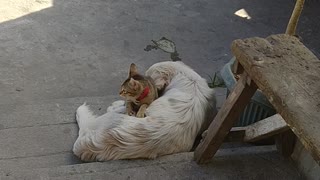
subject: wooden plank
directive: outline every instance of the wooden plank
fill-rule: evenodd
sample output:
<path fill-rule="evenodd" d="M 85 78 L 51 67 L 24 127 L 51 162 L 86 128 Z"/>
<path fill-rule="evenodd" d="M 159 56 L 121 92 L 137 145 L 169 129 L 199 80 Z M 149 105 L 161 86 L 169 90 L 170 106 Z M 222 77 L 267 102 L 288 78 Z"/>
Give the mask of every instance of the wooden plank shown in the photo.
<path fill-rule="evenodd" d="M 233 127 L 230 131 L 227 136 L 224 140 L 224 142 L 253 142 L 272 137 L 272 136 L 285 132 L 290 129 L 289 127 L 283 119 L 279 114 L 278 114 L 271 116 L 262 120 L 252 124 L 245 127 Z"/>
<path fill-rule="evenodd" d="M 227 136 L 224 140 L 224 142 L 243 142 L 246 130 L 246 127 L 233 127 L 230 131 Z"/>
<path fill-rule="evenodd" d="M 232 127 L 228 134 L 225 138 L 223 142 L 243 142 L 244 140 L 245 133 L 246 127 Z M 197 137 L 196 140 L 198 143 L 196 145 L 191 151 L 194 151 L 197 146 L 206 136 L 208 131 L 206 129 L 202 135 L 202 139 L 197 140 Z"/>
<path fill-rule="evenodd" d="M 246 128 L 244 139 L 245 142 L 252 142 L 271 137 L 275 135 L 286 131 L 290 129 L 287 125 L 287 124 L 279 114 L 277 114 L 270 117 L 264 119 L 248 126 Z"/>
<path fill-rule="evenodd" d="M 281 155 L 285 157 L 290 157 L 294 150 L 294 146 L 296 141 L 296 137 L 294 133 L 290 130 L 288 130 L 285 132 L 280 134 L 275 138 L 276 146 Z"/>
<path fill-rule="evenodd" d="M 232 49 L 233 53 L 246 71 L 258 86 L 261 91 L 266 95 L 271 103 L 308 150 L 309 150 L 316 161 L 320 164 L 320 111 L 320 62 L 315 55 L 302 44 L 297 38 L 286 35 L 273 35 L 265 39 L 261 38 L 251 38 L 243 40 L 235 40 L 232 44 Z"/>
<path fill-rule="evenodd" d="M 255 92 L 257 88 L 254 82 L 249 86 L 247 83 L 247 73 L 242 74 L 240 79 L 237 83 L 235 87 L 230 94 L 220 110 L 208 128 L 208 132 L 206 136 L 196 149 L 194 154 L 195 156 L 195 160 L 199 163 L 204 163 L 211 159 L 214 155 L 221 145 L 224 139 L 246 106 Z"/>
<path fill-rule="evenodd" d="M 234 74 L 239 75 L 237 74 L 242 74 L 244 70 L 242 66 L 240 65 L 238 61 L 235 61 L 232 68 L 233 68 L 232 71 Z"/>

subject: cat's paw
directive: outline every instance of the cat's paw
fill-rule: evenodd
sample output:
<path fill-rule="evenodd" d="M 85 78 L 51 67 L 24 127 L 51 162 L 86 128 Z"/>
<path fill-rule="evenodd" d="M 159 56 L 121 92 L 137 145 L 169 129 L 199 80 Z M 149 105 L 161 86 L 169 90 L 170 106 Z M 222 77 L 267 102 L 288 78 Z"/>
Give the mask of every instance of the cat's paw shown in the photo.
<path fill-rule="evenodd" d="M 129 112 L 128 111 L 127 115 L 132 116 L 136 116 L 136 113 L 133 111 Z"/>
<path fill-rule="evenodd" d="M 136 117 L 140 118 L 144 118 L 145 116 L 145 114 L 140 112 L 138 112 L 136 116 Z"/>

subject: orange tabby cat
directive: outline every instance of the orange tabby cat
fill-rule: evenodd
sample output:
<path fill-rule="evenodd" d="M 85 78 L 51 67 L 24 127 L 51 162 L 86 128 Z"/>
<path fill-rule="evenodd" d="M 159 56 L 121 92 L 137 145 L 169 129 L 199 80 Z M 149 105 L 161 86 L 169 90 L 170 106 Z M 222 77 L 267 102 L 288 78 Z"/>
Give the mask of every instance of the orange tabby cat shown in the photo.
<path fill-rule="evenodd" d="M 158 93 L 153 81 L 150 77 L 141 75 L 138 73 L 136 65 L 133 63 L 130 65 L 129 76 L 124 82 L 121 86 L 120 95 L 126 99 L 126 111 L 128 115 L 132 116 L 136 115 L 136 117 L 143 118 L 145 115 L 146 110 L 149 105 L 157 98 L 158 98 Z"/>

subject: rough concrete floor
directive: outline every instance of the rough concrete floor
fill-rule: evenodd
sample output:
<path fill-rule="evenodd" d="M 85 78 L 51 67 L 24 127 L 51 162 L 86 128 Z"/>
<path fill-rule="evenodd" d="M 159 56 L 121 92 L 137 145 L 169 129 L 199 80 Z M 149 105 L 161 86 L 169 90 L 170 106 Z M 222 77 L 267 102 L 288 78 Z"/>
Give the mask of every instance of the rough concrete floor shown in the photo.
<path fill-rule="evenodd" d="M 41 168 L 34 170 L 26 171 L 22 171 L 18 173 L 14 173 L 7 179 L 17 178 L 15 179 L 23 178 L 27 180 L 42 179 L 67 180 L 86 180 L 90 179 L 99 180 L 112 179 L 117 180 L 121 179 L 130 180 L 147 180 L 151 179 L 162 180 L 179 180 L 192 179 L 197 180 L 201 179 L 224 180 L 232 179 L 239 180 L 257 179 L 266 180 L 298 180 L 303 178 L 296 173 L 294 166 L 293 168 L 286 160 L 283 160 L 279 155 L 275 155 L 275 148 L 271 146 L 261 146 L 263 147 L 245 148 L 231 149 L 219 151 L 212 162 L 205 165 L 197 165 L 193 159 L 193 153 L 183 153 L 166 156 L 153 160 L 127 160 L 99 163 L 90 163 L 49 168 Z M 6 180 L 5 176 L 0 177 Z"/>
<path fill-rule="evenodd" d="M 174 41 L 183 61 L 192 67 L 201 75 L 206 78 L 221 68 L 232 56 L 230 52 L 230 44 L 234 39 L 255 36 L 267 36 L 271 34 L 284 32 L 294 4 L 293 0 L 284 0 L 280 2 L 266 0 L 256 1 L 240 0 L 236 1 L 228 0 L 223 1 L 213 0 L 192 1 L 170 0 L 157 1 L 141 0 L 125 0 L 121 1 L 111 0 L 27 0 L 23 1 L 9 0 L 0 2 L 0 150 L 0 168 L 5 174 L 17 169 L 28 167 L 44 167 L 73 164 L 79 162 L 70 151 L 77 134 L 77 127 L 74 120 L 74 110 L 85 101 L 89 102 L 99 114 L 104 113 L 107 105 L 112 101 L 118 98 L 119 85 L 126 76 L 128 67 L 131 62 L 136 63 L 143 71 L 153 64 L 160 61 L 169 60 L 169 55 L 159 51 L 146 52 L 142 50 L 150 41 L 164 36 Z M 306 5 L 298 30 L 306 45 L 319 57 L 320 44 L 317 42 L 320 38 L 319 30 L 318 1 L 309 1 Z M 236 11 L 243 8 L 247 11 L 251 19 L 242 18 L 234 15 Z M 224 97 L 224 91 L 218 90 L 217 94 L 220 99 Z"/>
<path fill-rule="evenodd" d="M 0 87 L 1 103 L 24 103 L 32 101 L 77 97 L 100 96 L 117 94 L 119 85 L 126 75 L 129 63 L 134 62 L 143 70 L 156 62 L 169 60 L 169 55 L 159 51 L 146 52 L 142 50 L 152 39 L 158 39 L 163 36 L 175 41 L 182 59 L 199 73 L 205 77 L 219 70 L 231 57 L 230 44 L 234 39 L 255 36 L 267 36 L 271 34 L 284 32 L 293 7 L 293 1 L 289 0 L 274 2 L 266 0 L 260 1 L 248 1 L 244 0 L 234 1 L 229 0 L 223 1 L 182 1 L 178 0 L 172 1 L 127 0 L 123 1 L 97 0 L 71 0 L 67 1 L 57 0 L 28 0 L 21 4 L 14 0 L 2 1 L 0 14 L 2 22 L 0 26 L 0 68 L 1 76 Z M 300 34 L 310 48 L 316 50 L 320 49 L 319 38 L 319 16 L 317 16 L 316 6 L 319 2 L 310 2 L 306 7 L 300 22 Z M 236 11 L 244 8 L 252 18 L 250 20 L 233 15 Z M 8 15 L 12 10 L 18 18 L 14 19 Z M 41 10 L 33 12 L 41 7 L 48 7 Z"/>

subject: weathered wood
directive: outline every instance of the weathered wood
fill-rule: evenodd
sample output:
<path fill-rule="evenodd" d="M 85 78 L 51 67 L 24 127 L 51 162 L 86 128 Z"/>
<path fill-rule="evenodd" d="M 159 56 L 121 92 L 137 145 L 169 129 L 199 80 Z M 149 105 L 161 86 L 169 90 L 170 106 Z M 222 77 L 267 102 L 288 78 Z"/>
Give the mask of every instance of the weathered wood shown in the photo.
<path fill-rule="evenodd" d="M 283 119 L 279 114 L 277 114 L 247 126 L 243 127 L 233 127 L 230 131 L 227 136 L 224 140 L 224 142 L 255 142 L 260 140 L 269 138 L 273 136 L 281 133 L 286 131 L 290 129 L 289 127 Z"/>
<path fill-rule="evenodd" d="M 294 150 L 294 146 L 296 141 L 295 134 L 290 130 L 289 130 L 285 132 L 277 135 L 276 139 L 275 137 L 276 146 L 281 155 L 285 157 L 290 157 Z"/>
<path fill-rule="evenodd" d="M 244 70 L 240 63 L 237 61 L 235 61 L 232 67 L 232 71 L 235 75 L 242 74 Z"/>
<path fill-rule="evenodd" d="M 243 142 L 246 130 L 246 127 L 233 127 L 230 131 L 227 136 L 224 140 L 224 142 Z"/>
<path fill-rule="evenodd" d="M 265 39 L 261 38 L 251 38 L 243 40 L 235 40 L 232 44 L 232 49 L 233 53 L 246 71 L 258 86 L 261 91 L 266 95 L 271 103 L 308 150 L 309 150 L 316 161 L 320 164 L 320 111 L 320 62 L 314 54 L 309 50 L 295 37 L 287 35 L 273 35 Z"/>
<path fill-rule="evenodd" d="M 279 114 L 277 114 L 270 117 L 264 119 L 248 126 L 246 128 L 244 139 L 245 142 L 252 142 L 271 137 L 275 135 L 286 131 L 290 129 L 287 125 L 287 124 Z"/>
<path fill-rule="evenodd" d="M 240 79 L 237 83 L 235 87 L 230 94 L 220 110 L 210 125 L 208 129 L 208 133 L 204 139 L 195 150 L 195 160 L 199 163 L 204 163 L 211 159 L 219 148 L 232 127 L 245 107 L 249 102 L 251 98 L 255 92 L 257 88 L 255 83 L 251 83 L 251 87 L 247 83 L 247 73 L 242 74 Z"/>

